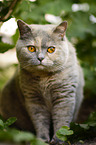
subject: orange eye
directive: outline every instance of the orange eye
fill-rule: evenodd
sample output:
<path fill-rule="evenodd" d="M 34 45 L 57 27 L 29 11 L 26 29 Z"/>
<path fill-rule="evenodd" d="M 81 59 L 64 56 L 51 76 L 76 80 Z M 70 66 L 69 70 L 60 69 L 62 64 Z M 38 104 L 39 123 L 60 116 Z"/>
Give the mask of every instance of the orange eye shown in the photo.
<path fill-rule="evenodd" d="M 55 47 L 51 46 L 49 48 L 48 46 L 47 52 L 52 53 L 55 51 Z"/>
<path fill-rule="evenodd" d="M 35 46 L 28 46 L 29 53 L 30 52 L 35 52 L 36 50 Z"/>

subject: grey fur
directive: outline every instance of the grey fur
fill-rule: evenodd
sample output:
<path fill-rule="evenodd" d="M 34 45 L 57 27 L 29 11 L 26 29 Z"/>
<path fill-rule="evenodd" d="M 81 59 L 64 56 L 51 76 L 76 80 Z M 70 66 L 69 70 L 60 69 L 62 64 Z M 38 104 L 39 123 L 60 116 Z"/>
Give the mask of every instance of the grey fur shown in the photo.
<path fill-rule="evenodd" d="M 16 125 L 20 128 L 25 130 L 29 130 L 36 133 L 37 137 L 49 141 L 50 139 L 50 124 L 52 119 L 53 125 L 53 131 L 54 133 L 53 138 L 56 138 L 56 132 L 60 127 L 65 125 L 70 126 L 70 122 L 75 119 L 78 113 L 83 97 L 83 89 L 84 83 L 83 74 L 78 62 L 77 59 L 74 47 L 72 45 L 66 38 L 65 33 L 67 26 L 67 22 L 62 22 L 59 26 L 51 25 L 29 25 L 20 20 L 19 19 L 18 24 L 20 34 L 20 38 L 18 41 L 16 46 L 17 56 L 19 63 L 18 69 L 13 77 L 8 83 L 3 90 L 2 95 L 0 102 L 0 112 L 5 119 L 11 116 L 16 116 L 18 119 Z M 30 53 L 26 47 L 33 44 L 36 48 L 36 52 Z M 54 53 L 48 54 L 47 50 L 50 46 L 54 46 L 56 48 Z M 41 63 L 38 58 L 43 57 Z"/>

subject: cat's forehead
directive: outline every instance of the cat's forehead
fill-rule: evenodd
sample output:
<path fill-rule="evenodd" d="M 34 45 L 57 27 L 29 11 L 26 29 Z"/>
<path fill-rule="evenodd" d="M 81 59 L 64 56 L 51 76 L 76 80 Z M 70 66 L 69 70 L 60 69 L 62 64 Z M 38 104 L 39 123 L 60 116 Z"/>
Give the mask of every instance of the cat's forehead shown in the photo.
<path fill-rule="evenodd" d="M 54 28 L 57 26 L 53 25 L 30 25 L 30 27 L 32 31 L 33 34 L 35 35 L 35 34 L 40 36 L 44 36 L 42 37 L 47 36 L 49 35 L 50 36 L 54 30 Z"/>
<path fill-rule="evenodd" d="M 31 27 L 31 28 L 35 30 L 48 31 L 49 31 L 53 30 L 56 26 L 51 24 L 50 26 L 50 24 L 42 25 L 33 24 L 29 26 Z"/>
<path fill-rule="evenodd" d="M 56 26 L 52 25 L 30 25 L 30 26 L 32 33 L 33 38 L 37 44 L 38 43 L 41 44 L 43 46 L 48 42 L 53 40 L 54 42 L 54 38 L 52 36 L 54 29 Z"/>

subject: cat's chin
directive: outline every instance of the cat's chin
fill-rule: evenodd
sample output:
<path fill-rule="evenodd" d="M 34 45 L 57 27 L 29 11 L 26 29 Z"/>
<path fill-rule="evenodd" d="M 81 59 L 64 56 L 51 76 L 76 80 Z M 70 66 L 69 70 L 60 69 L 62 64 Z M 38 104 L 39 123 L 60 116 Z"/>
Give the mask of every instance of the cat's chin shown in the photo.
<path fill-rule="evenodd" d="M 37 66 L 38 69 L 43 70 L 45 68 L 43 64 L 42 66 L 41 64 Z"/>

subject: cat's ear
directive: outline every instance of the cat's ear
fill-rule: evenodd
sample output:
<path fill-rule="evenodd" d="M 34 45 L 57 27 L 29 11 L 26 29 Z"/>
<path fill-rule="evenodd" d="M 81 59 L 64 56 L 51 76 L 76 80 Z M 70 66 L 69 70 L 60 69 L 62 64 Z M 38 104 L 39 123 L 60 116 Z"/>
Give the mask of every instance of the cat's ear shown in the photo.
<path fill-rule="evenodd" d="M 17 23 L 20 34 L 20 38 L 22 39 L 30 37 L 32 35 L 31 30 L 31 29 L 28 24 L 27 24 L 21 20 L 18 20 Z"/>
<path fill-rule="evenodd" d="M 63 39 L 64 36 L 67 29 L 67 21 L 64 21 L 58 25 L 55 29 L 54 32 L 59 38 Z"/>

